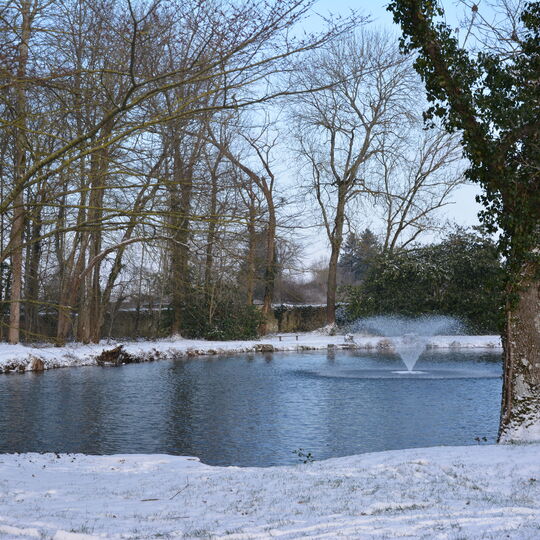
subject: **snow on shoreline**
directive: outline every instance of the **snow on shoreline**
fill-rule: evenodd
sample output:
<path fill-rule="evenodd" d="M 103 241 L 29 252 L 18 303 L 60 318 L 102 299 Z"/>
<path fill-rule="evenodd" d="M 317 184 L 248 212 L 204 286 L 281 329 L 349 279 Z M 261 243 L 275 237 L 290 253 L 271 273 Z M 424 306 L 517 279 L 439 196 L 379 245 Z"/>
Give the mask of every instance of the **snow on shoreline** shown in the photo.
<path fill-rule="evenodd" d="M 103 341 L 99 344 L 86 345 L 79 343 L 69 344 L 63 347 L 45 346 L 12 345 L 0 343 L 0 373 L 80 366 L 96 365 L 96 359 L 103 351 L 111 349 L 121 343 L 126 352 L 141 361 L 206 355 L 282 351 L 321 350 L 333 345 L 338 348 L 355 348 L 369 350 L 388 350 L 392 346 L 387 338 L 354 336 L 354 344 L 346 343 L 344 335 L 329 336 L 318 333 L 303 333 L 301 334 L 282 334 L 281 339 L 277 336 L 266 336 L 258 340 L 232 341 L 213 341 L 184 339 L 179 337 L 152 341 L 134 341 L 130 342 L 114 341 Z M 501 349 L 500 336 L 435 336 L 428 338 L 427 349 Z"/>
<path fill-rule="evenodd" d="M 261 468 L 215 467 L 204 465 L 195 458 L 164 455 L 121 455 L 105 456 L 38 454 L 0 455 L 0 537 L 4 539 L 45 538 L 57 540 L 178 538 L 264 539 L 276 536 L 283 539 L 303 538 L 492 538 L 537 539 L 540 535 L 540 445 L 498 445 L 470 447 L 443 447 L 382 452 L 353 456 L 294 466 Z"/>

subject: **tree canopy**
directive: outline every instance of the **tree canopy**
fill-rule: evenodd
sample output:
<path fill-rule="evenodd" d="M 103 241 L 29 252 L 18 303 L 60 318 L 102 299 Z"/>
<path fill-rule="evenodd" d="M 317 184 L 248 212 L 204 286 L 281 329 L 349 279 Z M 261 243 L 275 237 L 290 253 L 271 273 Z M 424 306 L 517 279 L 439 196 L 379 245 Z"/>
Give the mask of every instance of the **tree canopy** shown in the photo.
<path fill-rule="evenodd" d="M 425 83 L 427 97 L 432 106 L 426 111 L 426 119 L 440 118 L 449 131 L 461 130 L 465 153 L 470 162 L 466 175 L 470 180 L 480 183 L 485 191 L 480 197 L 485 209 L 481 215 L 484 222 L 494 232 L 499 228 L 503 232 L 500 245 L 504 253 L 516 264 L 538 244 L 538 228 L 540 217 L 540 89 L 539 81 L 540 65 L 540 3 L 530 1 L 521 15 L 522 26 L 520 34 L 510 36 L 517 46 L 507 54 L 486 49 L 474 54 L 461 47 L 451 27 L 435 18 L 442 17 L 444 13 L 437 3 L 427 0 L 395 0 L 388 5 L 403 30 L 401 44 L 404 51 L 417 53 L 415 67 Z"/>

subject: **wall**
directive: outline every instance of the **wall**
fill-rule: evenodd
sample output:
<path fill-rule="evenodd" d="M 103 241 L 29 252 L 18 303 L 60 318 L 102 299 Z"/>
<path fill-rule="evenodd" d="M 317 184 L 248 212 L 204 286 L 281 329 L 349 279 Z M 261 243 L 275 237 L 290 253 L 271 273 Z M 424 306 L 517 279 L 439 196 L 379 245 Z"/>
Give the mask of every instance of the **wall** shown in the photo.
<path fill-rule="evenodd" d="M 116 313 L 112 321 L 109 316 L 106 316 L 104 325 L 103 338 L 149 338 L 166 337 L 169 333 L 170 312 L 166 309 L 162 309 L 160 318 L 158 310 L 141 309 L 138 313 L 136 310 L 121 310 Z M 326 325 L 326 305 L 282 305 L 273 307 L 273 312 L 268 322 L 268 333 L 306 332 L 313 331 Z M 40 322 L 37 334 L 33 339 L 23 335 L 23 341 L 35 341 L 54 340 L 56 332 L 57 317 L 55 313 L 43 313 L 40 317 Z M 4 325 L 7 326 L 7 319 Z"/>

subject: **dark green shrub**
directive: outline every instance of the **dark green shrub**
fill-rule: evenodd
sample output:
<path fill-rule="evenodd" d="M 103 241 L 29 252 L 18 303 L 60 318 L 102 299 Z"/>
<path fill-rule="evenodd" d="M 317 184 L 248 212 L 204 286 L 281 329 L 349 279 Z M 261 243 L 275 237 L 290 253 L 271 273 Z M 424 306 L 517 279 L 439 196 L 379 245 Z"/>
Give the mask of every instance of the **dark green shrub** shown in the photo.
<path fill-rule="evenodd" d="M 461 230 L 451 234 L 442 243 L 418 247 L 412 250 L 379 256 L 366 275 L 362 285 L 348 288 L 343 292 L 348 302 L 347 319 L 389 314 L 407 316 L 433 314 L 454 316 L 462 320 L 472 333 L 497 333 L 500 324 L 504 271 L 495 245 L 491 240 Z"/>
<path fill-rule="evenodd" d="M 253 306 L 246 305 L 233 298 L 216 298 L 211 306 L 201 294 L 193 293 L 190 297 L 182 313 L 182 333 L 184 337 L 220 340 L 252 339 L 257 337 L 258 328 L 262 320 L 260 310 Z"/>

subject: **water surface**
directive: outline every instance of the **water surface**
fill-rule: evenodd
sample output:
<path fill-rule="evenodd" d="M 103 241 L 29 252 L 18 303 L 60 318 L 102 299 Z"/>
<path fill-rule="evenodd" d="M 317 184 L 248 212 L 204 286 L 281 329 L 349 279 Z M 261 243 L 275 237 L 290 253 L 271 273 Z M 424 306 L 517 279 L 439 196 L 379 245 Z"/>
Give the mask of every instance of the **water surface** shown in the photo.
<path fill-rule="evenodd" d="M 395 373 L 406 369 L 398 357 L 354 351 L 318 351 L 301 353 L 282 353 L 198 358 L 187 361 L 165 361 L 112 368 L 87 367 L 52 370 L 42 373 L 0 375 L 0 452 L 81 452 L 93 454 L 133 453 L 161 453 L 198 456 L 204 463 L 222 465 L 263 466 L 297 463 L 299 458 L 292 452 L 300 448 L 319 459 L 373 451 L 439 445 L 476 445 L 476 436 L 494 442 L 497 431 L 501 393 L 501 354 L 489 352 L 424 353 L 414 368 L 419 374 Z"/>

